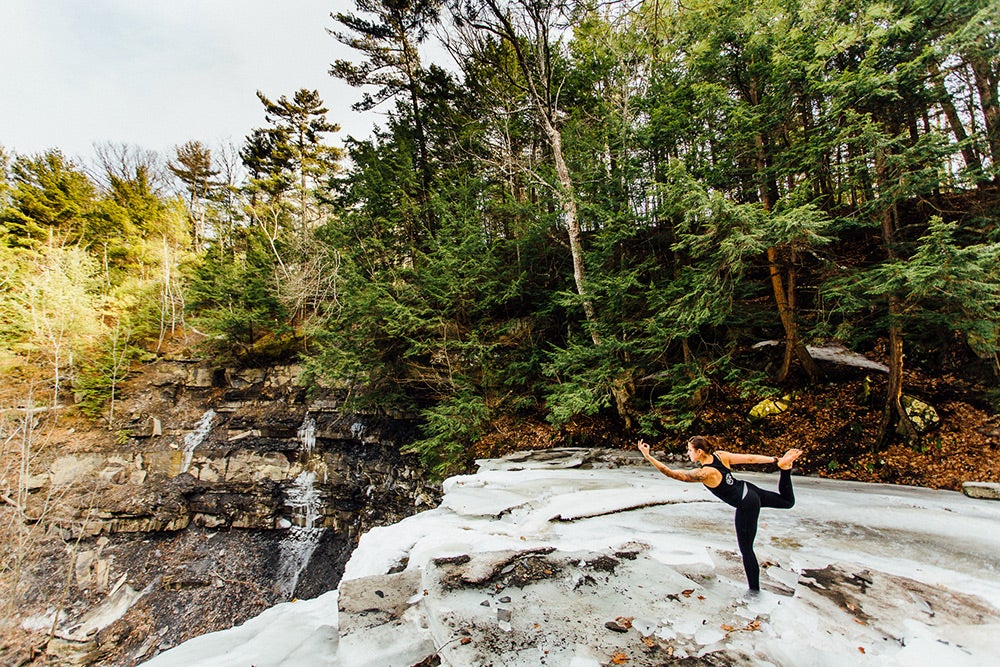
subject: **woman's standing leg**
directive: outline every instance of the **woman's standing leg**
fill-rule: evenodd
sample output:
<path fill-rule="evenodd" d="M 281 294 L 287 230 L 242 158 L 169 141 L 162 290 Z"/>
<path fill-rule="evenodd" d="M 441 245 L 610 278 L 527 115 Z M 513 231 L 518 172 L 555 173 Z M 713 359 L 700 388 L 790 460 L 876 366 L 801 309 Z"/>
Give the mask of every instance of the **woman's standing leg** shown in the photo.
<path fill-rule="evenodd" d="M 754 488 L 748 488 L 746 495 L 737 507 L 735 515 L 735 524 L 738 544 L 741 554 L 749 588 L 753 591 L 758 591 L 760 587 L 759 580 L 759 565 L 753 549 L 753 545 L 757 530 L 757 525 L 761 504 L 760 500 Z"/>

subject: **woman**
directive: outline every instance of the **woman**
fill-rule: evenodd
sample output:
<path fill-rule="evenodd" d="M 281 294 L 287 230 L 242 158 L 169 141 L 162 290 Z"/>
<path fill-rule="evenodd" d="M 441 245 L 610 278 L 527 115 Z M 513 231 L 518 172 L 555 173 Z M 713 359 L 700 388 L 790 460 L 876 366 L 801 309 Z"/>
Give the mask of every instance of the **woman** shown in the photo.
<path fill-rule="evenodd" d="M 736 508 L 735 519 L 736 533 L 750 590 L 754 592 L 759 591 L 759 566 L 753 548 L 760 508 L 765 507 L 788 509 L 795 504 L 790 472 L 793 462 L 803 453 L 797 449 L 791 449 L 781 458 L 769 456 L 753 455 L 715 451 L 713 445 L 703 436 L 695 436 L 687 442 L 687 453 L 692 462 L 698 463 L 703 467 L 692 471 L 673 470 L 650 455 L 650 446 L 640 439 L 638 449 L 653 466 L 666 476 L 685 482 L 701 482 L 718 498 Z M 754 484 L 734 478 L 730 469 L 732 465 L 776 463 L 780 470 L 778 493 L 761 489 Z"/>

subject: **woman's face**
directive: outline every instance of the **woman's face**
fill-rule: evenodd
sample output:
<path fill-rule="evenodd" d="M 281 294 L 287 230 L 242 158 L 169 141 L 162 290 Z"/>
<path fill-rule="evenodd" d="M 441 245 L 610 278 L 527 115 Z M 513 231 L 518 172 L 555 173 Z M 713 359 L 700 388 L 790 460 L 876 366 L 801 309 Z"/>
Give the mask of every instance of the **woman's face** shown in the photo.
<path fill-rule="evenodd" d="M 691 443 L 687 443 L 687 452 L 689 459 L 693 462 L 698 462 L 701 452 L 695 448 Z"/>

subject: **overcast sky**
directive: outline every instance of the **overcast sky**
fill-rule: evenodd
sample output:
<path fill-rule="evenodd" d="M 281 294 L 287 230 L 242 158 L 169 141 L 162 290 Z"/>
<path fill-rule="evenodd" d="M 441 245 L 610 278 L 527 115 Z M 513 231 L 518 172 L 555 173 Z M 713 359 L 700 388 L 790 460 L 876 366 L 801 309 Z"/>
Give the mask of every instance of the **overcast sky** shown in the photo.
<path fill-rule="evenodd" d="M 301 88 L 318 89 L 329 110 L 328 119 L 343 126 L 334 143 L 348 134 L 365 138 L 381 117 L 350 110 L 360 93 L 328 75 L 329 63 L 337 59 L 355 56 L 325 31 L 334 27 L 330 12 L 353 10 L 354 0 L 0 0 L 0 144 L 10 151 L 29 154 L 57 147 L 69 156 L 90 159 L 94 142 L 127 143 L 173 156 L 173 147 L 195 138 L 212 147 L 229 140 L 239 144 L 252 128 L 265 125 L 262 106 L 254 94 L 259 89 L 273 99 Z"/>

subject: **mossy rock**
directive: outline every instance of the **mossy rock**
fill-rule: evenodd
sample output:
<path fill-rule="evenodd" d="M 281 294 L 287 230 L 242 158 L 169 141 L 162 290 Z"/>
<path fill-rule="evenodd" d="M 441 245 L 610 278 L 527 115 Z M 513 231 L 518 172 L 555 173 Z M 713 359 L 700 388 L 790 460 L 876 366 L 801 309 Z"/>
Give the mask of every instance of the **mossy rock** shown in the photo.
<path fill-rule="evenodd" d="M 916 429 L 918 433 L 924 433 L 936 427 L 940 422 L 940 417 L 934 408 L 930 405 L 920 400 L 908 395 L 903 395 L 901 401 L 904 410 Z"/>
<path fill-rule="evenodd" d="M 756 421 L 779 415 L 787 411 L 791 406 L 794 399 L 791 395 L 786 395 L 778 399 L 765 399 L 756 404 L 749 412 L 748 417 L 751 421 Z"/>

